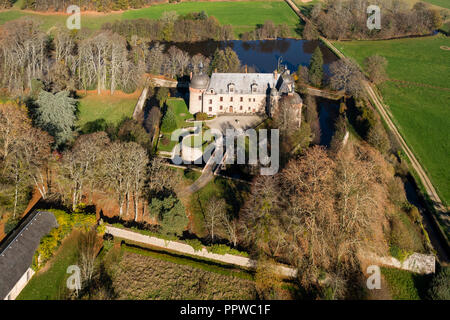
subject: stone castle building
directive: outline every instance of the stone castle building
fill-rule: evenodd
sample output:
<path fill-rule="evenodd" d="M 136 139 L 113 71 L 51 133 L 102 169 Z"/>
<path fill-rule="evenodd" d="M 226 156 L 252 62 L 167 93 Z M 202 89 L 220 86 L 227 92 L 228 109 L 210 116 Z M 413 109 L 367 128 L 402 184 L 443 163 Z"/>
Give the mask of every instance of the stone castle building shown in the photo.
<path fill-rule="evenodd" d="M 302 99 L 294 90 L 294 80 L 288 69 L 280 74 L 276 71 L 272 73 L 213 73 L 210 77 L 201 71 L 197 74 L 191 77 L 189 89 L 190 93 L 189 110 L 191 114 L 202 112 L 212 116 L 222 114 L 266 114 L 271 116 L 277 111 L 280 99 L 286 96 L 294 109 L 296 109 L 295 115 L 301 122 L 301 110 L 303 103 Z"/>

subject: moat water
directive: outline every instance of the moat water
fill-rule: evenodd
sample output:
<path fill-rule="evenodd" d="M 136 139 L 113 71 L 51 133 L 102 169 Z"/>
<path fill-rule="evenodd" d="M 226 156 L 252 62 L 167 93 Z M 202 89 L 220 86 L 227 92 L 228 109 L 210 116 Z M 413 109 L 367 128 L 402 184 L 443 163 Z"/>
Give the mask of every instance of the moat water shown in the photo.
<path fill-rule="evenodd" d="M 244 41 L 240 40 L 224 41 L 206 41 L 191 43 L 166 43 L 166 49 L 173 45 L 184 51 L 188 52 L 191 56 L 199 53 L 208 57 L 212 57 L 216 49 L 232 48 L 237 54 L 242 64 L 247 66 L 257 72 L 267 73 L 272 72 L 276 69 L 279 63 L 287 67 L 291 72 L 295 72 L 301 64 L 303 66 L 308 66 L 312 55 L 315 49 L 319 46 L 323 54 L 324 66 L 325 73 L 327 73 L 329 64 L 339 59 L 328 48 L 318 41 L 311 41 L 283 38 L 273 40 L 264 40 Z"/>

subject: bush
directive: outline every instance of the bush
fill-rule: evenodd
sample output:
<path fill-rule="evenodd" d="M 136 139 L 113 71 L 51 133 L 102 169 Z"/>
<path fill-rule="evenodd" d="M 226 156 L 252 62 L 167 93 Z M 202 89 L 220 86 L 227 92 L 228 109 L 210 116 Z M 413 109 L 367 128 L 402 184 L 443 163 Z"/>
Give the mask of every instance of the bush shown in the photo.
<path fill-rule="evenodd" d="M 6 222 L 4 226 L 4 233 L 7 234 L 14 230 L 14 229 L 17 225 L 19 221 L 17 218 L 15 219 L 11 217 Z"/>
<path fill-rule="evenodd" d="M 206 113 L 202 112 L 199 112 L 194 115 L 195 116 L 195 120 L 200 121 L 204 121 L 208 119 L 208 115 Z"/>
<path fill-rule="evenodd" d="M 444 267 L 434 276 L 431 282 L 430 287 L 428 291 L 428 295 L 430 299 L 435 300 L 450 300 L 450 267 Z"/>
<path fill-rule="evenodd" d="M 244 252 L 231 248 L 226 245 L 222 244 L 216 244 L 209 247 L 207 247 L 207 249 L 209 252 L 223 255 L 227 254 L 245 256 L 243 257 L 248 257 L 248 253 Z"/>
<path fill-rule="evenodd" d="M 187 244 L 194 248 L 195 251 L 201 251 L 203 247 L 202 243 L 197 239 L 189 239 L 185 240 L 186 243 Z"/>

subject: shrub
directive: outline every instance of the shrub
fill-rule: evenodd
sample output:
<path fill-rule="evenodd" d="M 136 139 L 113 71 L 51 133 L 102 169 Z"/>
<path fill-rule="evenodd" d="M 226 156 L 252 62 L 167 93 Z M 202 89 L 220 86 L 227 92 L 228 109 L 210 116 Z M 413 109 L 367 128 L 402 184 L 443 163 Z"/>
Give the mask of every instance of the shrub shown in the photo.
<path fill-rule="evenodd" d="M 186 242 L 186 243 L 194 248 L 195 251 L 201 251 L 203 247 L 202 243 L 197 239 L 188 239 L 184 241 Z"/>
<path fill-rule="evenodd" d="M 18 219 L 15 219 L 11 217 L 11 218 L 7 220 L 4 226 L 4 233 L 7 234 L 14 230 L 14 229 L 17 225 L 19 221 Z"/>
<path fill-rule="evenodd" d="M 199 112 L 194 115 L 195 119 L 195 120 L 200 121 L 204 121 L 208 119 L 208 115 L 206 113 L 202 112 Z"/>
<path fill-rule="evenodd" d="M 245 256 L 243 257 L 248 257 L 248 253 L 244 252 L 231 248 L 226 245 L 222 244 L 216 244 L 209 247 L 207 247 L 207 249 L 209 252 L 223 255 L 227 254 Z"/>

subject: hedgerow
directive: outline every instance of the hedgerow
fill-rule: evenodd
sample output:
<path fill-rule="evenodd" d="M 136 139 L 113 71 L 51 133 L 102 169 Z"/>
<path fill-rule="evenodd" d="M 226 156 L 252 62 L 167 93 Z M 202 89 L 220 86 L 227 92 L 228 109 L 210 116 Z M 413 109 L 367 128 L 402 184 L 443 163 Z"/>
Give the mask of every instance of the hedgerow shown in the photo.
<path fill-rule="evenodd" d="M 32 266 L 33 270 L 37 271 L 50 259 L 58 248 L 65 237 L 75 229 L 89 228 L 96 224 L 96 218 L 95 214 L 75 213 L 70 213 L 60 210 L 51 209 L 46 211 L 53 213 L 58 223 L 58 227 L 51 230 L 49 234 L 43 237 L 34 255 Z"/>

